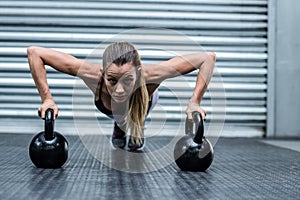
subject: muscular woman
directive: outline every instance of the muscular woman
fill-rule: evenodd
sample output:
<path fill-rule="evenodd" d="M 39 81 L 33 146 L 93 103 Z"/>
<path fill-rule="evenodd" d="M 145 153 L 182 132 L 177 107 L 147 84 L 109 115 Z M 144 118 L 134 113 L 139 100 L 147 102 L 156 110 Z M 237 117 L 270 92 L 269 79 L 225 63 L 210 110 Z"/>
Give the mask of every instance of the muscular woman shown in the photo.
<path fill-rule="evenodd" d="M 167 79 L 183 75 L 199 69 L 195 87 L 187 106 L 186 113 L 189 120 L 192 120 L 192 112 L 198 111 L 205 120 L 206 112 L 200 106 L 201 101 L 211 78 L 216 59 L 215 53 L 211 52 L 197 52 L 175 57 L 165 61 L 153 64 L 143 65 L 137 50 L 130 42 L 115 42 L 106 47 L 102 57 L 102 64 L 95 64 L 74 57 L 74 56 L 47 48 L 32 46 L 27 49 L 29 66 L 34 80 L 42 101 L 41 105 L 38 109 L 39 117 L 45 118 L 45 111 L 50 108 L 54 110 L 55 119 L 58 115 L 58 108 L 51 94 L 47 81 L 45 65 L 48 65 L 60 72 L 81 78 L 94 94 L 95 104 L 99 111 L 105 114 L 114 120 L 114 130 L 111 138 L 111 142 L 114 148 L 124 148 L 126 145 L 126 133 L 130 130 L 130 137 L 127 145 L 130 151 L 142 150 L 145 142 L 143 128 L 146 117 L 157 101 L 158 96 L 157 89 L 162 82 Z"/>

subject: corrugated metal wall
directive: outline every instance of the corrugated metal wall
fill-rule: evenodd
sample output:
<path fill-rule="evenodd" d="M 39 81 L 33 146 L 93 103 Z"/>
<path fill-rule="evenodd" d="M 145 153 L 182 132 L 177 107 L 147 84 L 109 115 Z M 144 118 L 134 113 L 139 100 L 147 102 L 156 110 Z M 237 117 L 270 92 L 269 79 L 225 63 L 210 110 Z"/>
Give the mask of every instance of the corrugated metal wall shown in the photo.
<path fill-rule="evenodd" d="M 26 48 L 31 45 L 36 45 L 53 48 L 69 53 L 79 58 L 85 59 L 96 47 L 104 48 L 110 38 L 121 32 L 143 27 L 162 28 L 173 30 L 169 32 L 149 30 L 143 38 L 130 31 L 128 39 L 137 45 L 144 63 L 152 63 L 168 59 L 173 56 L 166 51 L 171 51 L 183 53 L 196 50 L 195 43 L 183 42 L 178 41 L 178 37 L 171 37 L 172 31 L 177 31 L 181 34 L 189 36 L 191 40 L 195 41 L 207 51 L 213 51 L 217 53 L 217 71 L 221 73 L 226 97 L 226 127 L 231 127 L 229 132 L 236 133 L 248 130 L 247 135 L 256 134 L 263 135 L 266 124 L 267 56 L 267 30 L 268 0 L 262 0 L 137 0 L 89 1 L 69 0 L 53 1 L 0 1 L 0 115 L 2 119 L 6 118 L 36 118 L 37 109 L 41 102 L 32 80 L 27 63 Z M 72 98 L 75 79 L 55 71 L 47 66 L 50 88 L 60 109 L 60 118 L 73 119 Z M 192 93 L 192 87 L 181 86 L 182 79 L 173 79 L 168 81 L 172 88 L 160 87 L 160 103 L 168 117 L 177 120 L 183 117 L 178 112 L 186 107 L 179 108 L 177 103 L 169 100 L 172 95 L 170 91 L 174 89 L 179 96 L 187 101 Z M 218 116 L 218 109 L 213 109 L 217 104 L 212 105 L 210 95 L 206 94 L 202 105 L 208 112 L 208 119 L 214 114 Z M 214 92 L 213 98 L 222 100 L 223 91 L 213 85 L 220 80 L 212 78 L 212 85 L 209 90 Z M 152 115 L 152 119 L 160 119 L 162 109 L 156 109 Z M 197 73 L 187 75 L 185 80 L 193 84 Z"/>

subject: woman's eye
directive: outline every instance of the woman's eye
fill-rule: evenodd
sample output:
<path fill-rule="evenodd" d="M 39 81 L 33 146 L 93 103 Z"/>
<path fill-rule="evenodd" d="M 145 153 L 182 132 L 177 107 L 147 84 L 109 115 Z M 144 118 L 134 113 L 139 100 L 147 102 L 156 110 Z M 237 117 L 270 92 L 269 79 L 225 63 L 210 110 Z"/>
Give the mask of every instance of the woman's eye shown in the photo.
<path fill-rule="evenodd" d="M 113 85 L 117 84 L 117 80 L 113 79 L 109 79 L 108 81 L 109 81 L 111 85 Z"/>
<path fill-rule="evenodd" d="M 124 82 L 125 84 L 129 84 L 134 80 L 132 79 L 125 79 Z"/>

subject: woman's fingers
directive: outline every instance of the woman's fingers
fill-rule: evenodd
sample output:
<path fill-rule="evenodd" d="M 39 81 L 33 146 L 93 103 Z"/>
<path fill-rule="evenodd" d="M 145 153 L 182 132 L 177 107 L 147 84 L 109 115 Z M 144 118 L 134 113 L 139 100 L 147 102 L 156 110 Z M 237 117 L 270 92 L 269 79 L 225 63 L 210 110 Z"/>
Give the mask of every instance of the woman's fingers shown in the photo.
<path fill-rule="evenodd" d="M 53 100 L 47 100 L 39 107 L 38 112 L 39 117 L 42 117 L 40 118 L 45 119 L 45 115 L 47 110 L 50 109 L 54 110 L 53 111 L 54 116 L 54 120 L 58 117 L 58 113 L 59 111 L 57 106 Z"/>
<path fill-rule="evenodd" d="M 189 121 L 193 122 L 193 118 L 192 114 L 193 112 L 197 112 L 201 114 L 202 119 L 205 121 L 206 119 L 206 111 L 197 104 L 193 103 L 189 103 L 186 110 L 187 117 Z"/>
<path fill-rule="evenodd" d="M 206 119 L 206 111 L 203 109 L 199 107 L 198 113 L 199 112 L 201 115 L 203 120 L 205 121 Z"/>

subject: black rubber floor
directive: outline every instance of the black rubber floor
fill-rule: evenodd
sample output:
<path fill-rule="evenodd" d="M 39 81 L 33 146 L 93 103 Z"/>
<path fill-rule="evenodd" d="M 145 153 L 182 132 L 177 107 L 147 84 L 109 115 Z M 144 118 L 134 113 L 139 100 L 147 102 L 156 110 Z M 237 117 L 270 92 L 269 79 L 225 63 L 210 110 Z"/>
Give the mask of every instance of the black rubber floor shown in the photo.
<path fill-rule="evenodd" d="M 220 139 L 215 147 L 215 159 L 209 170 L 204 173 L 183 172 L 178 169 L 174 162 L 164 168 L 146 173 L 129 173 L 113 169 L 103 164 L 92 156 L 77 136 L 67 136 L 70 144 L 69 159 L 63 169 L 38 169 L 33 166 L 28 155 L 28 145 L 33 135 L 0 134 L 1 167 L 0 172 L 0 200 L 13 199 L 64 199 L 140 199 L 248 199 L 300 199 L 300 152 L 279 148 L 262 143 L 259 139 Z M 148 139 L 146 152 L 167 142 L 171 138 L 165 137 L 154 137 Z M 156 161 L 148 159 L 138 163 L 131 163 L 133 167 L 137 164 L 154 165 Z M 108 154 L 112 162 L 126 163 L 126 161 Z M 130 162 L 125 165 L 130 168 Z"/>

